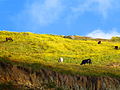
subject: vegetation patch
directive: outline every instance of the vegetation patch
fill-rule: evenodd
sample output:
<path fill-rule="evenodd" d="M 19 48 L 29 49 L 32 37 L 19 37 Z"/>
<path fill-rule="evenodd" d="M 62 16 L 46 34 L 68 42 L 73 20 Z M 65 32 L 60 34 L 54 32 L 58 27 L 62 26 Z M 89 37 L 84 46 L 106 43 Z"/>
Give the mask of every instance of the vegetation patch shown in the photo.
<path fill-rule="evenodd" d="M 77 36 L 74 37 L 77 39 L 73 39 L 65 38 L 62 36 L 56 35 L 40 34 L 36 34 L 28 32 L 16 32 L 0 31 L 0 57 L 1 62 L 2 60 L 8 63 L 14 64 L 19 66 L 29 67 L 36 71 L 41 68 L 45 68 L 50 69 L 54 71 L 58 71 L 59 72 L 69 74 L 67 73 L 76 74 L 96 76 L 107 76 L 120 77 L 120 63 L 120 51 L 119 47 L 120 47 L 119 37 L 114 37 L 110 40 L 86 38 Z M 92 61 L 92 63 L 90 66 L 89 64 L 81 65 L 79 64 L 85 59 L 89 59 L 89 57 Z M 61 56 L 64 60 L 64 62 L 63 63 L 59 63 L 58 60 Z M 11 37 L 13 41 L 6 41 L 6 37 Z M 98 44 L 98 41 L 101 40 L 101 44 Z M 117 50 L 113 47 L 118 46 L 118 48 Z"/>

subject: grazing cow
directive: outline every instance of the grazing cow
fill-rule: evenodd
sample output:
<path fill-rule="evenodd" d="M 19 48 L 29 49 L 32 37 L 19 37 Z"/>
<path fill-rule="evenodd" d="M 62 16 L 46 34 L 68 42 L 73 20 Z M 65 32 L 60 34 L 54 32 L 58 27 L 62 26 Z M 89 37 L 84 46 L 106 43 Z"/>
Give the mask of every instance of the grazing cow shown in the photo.
<path fill-rule="evenodd" d="M 98 41 L 98 44 L 101 44 L 101 41 Z"/>
<path fill-rule="evenodd" d="M 118 50 L 118 46 L 115 46 L 115 49 Z"/>
<path fill-rule="evenodd" d="M 63 58 L 61 56 L 58 61 L 59 62 L 63 62 Z"/>
<path fill-rule="evenodd" d="M 84 59 L 80 65 L 86 64 L 87 63 L 92 64 L 92 63 L 91 59 L 85 59 L 85 61 Z"/>
<path fill-rule="evenodd" d="M 13 41 L 14 40 L 10 37 L 8 37 L 7 36 L 6 41 L 11 40 L 9 41 Z"/>

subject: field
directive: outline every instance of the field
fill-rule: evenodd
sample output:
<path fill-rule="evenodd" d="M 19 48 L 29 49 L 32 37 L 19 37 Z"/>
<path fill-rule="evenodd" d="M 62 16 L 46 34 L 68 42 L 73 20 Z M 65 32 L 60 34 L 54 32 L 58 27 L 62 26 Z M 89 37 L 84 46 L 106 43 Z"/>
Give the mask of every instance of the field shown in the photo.
<path fill-rule="evenodd" d="M 108 76 L 106 75 L 120 77 L 120 49 L 115 51 L 114 46 L 119 46 L 120 48 L 120 44 L 119 37 L 114 37 L 110 40 L 102 40 L 102 42 L 101 44 L 97 44 L 97 41 L 100 39 L 82 39 L 84 38 L 74 39 L 64 38 L 64 36 L 60 35 L 37 34 L 36 34 L 28 32 L 16 32 L 0 31 L 0 56 L 1 60 L 6 59 L 4 60 L 9 60 L 15 62 L 27 63 L 30 66 L 35 69 L 38 69 L 41 65 L 48 68 L 51 67 L 50 69 L 64 73 L 80 74 L 85 75 L 92 75 L 101 76 L 99 75 Z M 90 65 L 80 65 L 81 61 L 88 58 L 92 59 L 92 64 Z M 63 57 L 64 61 L 63 63 L 58 63 L 58 59 L 61 57 Z M 6 37 L 10 37 L 14 40 L 12 41 L 7 41 L 6 43 Z"/>

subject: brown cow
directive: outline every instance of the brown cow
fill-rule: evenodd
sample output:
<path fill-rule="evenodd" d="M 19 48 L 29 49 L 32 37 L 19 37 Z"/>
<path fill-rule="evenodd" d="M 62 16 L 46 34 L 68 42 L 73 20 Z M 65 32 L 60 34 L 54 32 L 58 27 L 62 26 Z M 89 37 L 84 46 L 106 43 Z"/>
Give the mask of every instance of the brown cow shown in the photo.
<path fill-rule="evenodd" d="M 98 44 L 101 44 L 101 41 L 98 41 Z"/>
<path fill-rule="evenodd" d="M 6 41 L 8 41 L 8 40 L 12 41 L 14 40 L 10 37 L 6 37 Z"/>
<path fill-rule="evenodd" d="M 115 49 L 118 50 L 118 46 L 115 46 Z"/>

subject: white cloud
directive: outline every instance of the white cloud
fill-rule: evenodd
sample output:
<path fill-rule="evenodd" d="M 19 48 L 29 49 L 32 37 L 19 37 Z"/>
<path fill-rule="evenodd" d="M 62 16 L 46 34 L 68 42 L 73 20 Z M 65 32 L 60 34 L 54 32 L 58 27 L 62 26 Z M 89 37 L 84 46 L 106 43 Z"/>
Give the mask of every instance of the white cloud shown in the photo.
<path fill-rule="evenodd" d="M 74 22 L 72 21 L 76 21 L 79 17 L 83 17 L 81 16 L 87 13 L 88 15 L 88 12 L 93 13 L 93 14 L 101 16 L 104 20 L 105 19 L 109 18 L 109 16 L 112 12 L 113 14 L 115 10 L 119 10 L 120 6 L 119 7 L 120 1 L 116 0 L 76 0 L 75 2 L 75 0 L 74 1 L 76 4 L 68 7 L 72 9 L 69 10 L 69 13 L 67 17 L 66 16 L 67 24 L 70 24 Z"/>
<path fill-rule="evenodd" d="M 18 27 L 21 27 L 29 29 L 31 28 L 32 29 L 37 29 L 41 26 L 45 26 L 51 24 L 56 21 L 59 20 L 59 19 L 61 15 L 63 10 L 64 10 L 64 6 L 62 4 L 61 0 L 46 0 L 42 1 L 38 0 L 35 0 L 35 1 L 27 3 L 25 6 L 25 8 L 22 12 L 18 13 L 16 17 L 13 17 L 14 20 L 12 21 L 16 23 Z"/>
<path fill-rule="evenodd" d="M 82 3 L 81 3 L 76 7 L 72 7 L 73 12 L 79 13 L 90 12 L 94 12 L 98 13 L 104 17 L 105 18 L 106 18 L 110 10 L 116 7 L 115 5 L 116 3 L 115 2 L 117 1 L 111 0 L 86 0 Z"/>
<path fill-rule="evenodd" d="M 61 0 L 45 0 L 44 3 L 40 4 L 41 3 L 37 1 L 37 2 L 32 3 L 31 7 L 29 9 L 28 14 L 30 14 L 33 20 L 37 21 L 35 22 L 41 25 L 46 25 L 51 23 L 57 20 L 57 18 L 58 20 L 63 9 L 62 5 L 60 1 Z"/>
<path fill-rule="evenodd" d="M 62 21 L 62 23 L 68 24 L 69 25 L 78 19 L 78 17 L 80 17 L 82 13 L 89 12 L 95 12 L 100 13 L 103 17 L 107 17 L 108 13 L 110 9 L 116 6 L 113 2 L 113 0 L 70 0 L 72 1 L 68 0 L 26 0 L 28 1 L 26 5 L 25 3 L 25 8 L 15 16 L 13 16 L 13 23 L 15 23 L 17 28 L 29 30 L 31 29 L 33 32 L 33 30 L 37 30 L 41 28 L 41 26 L 47 26 L 57 22 Z M 115 0 L 114 2 L 116 2 Z"/>
<path fill-rule="evenodd" d="M 116 36 L 120 37 L 120 33 L 116 32 L 115 30 L 111 30 L 111 32 L 106 33 L 99 29 L 98 30 L 94 30 L 94 31 L 86 35 L 86 36 L 94 38 L 99 38 L 106 39 L 110 39 L 114 36 Z"/>
<path fill-rule="evenodd" d="M 76 0 L 77 1 L 70 0 L 72 1 L 66 0 L 68 1 L 60 0 L 42 0 L 44 1 L 39 0 L 35 0 L 35 1 L 30 2 L 32 3 L 28 3 L 25 5 L 25 9 L 22 12 L 18 13 L 17 17 L 16 17 L 20 23 L 21 23 L 21 22 L 26 24 L 26 22 L 27 20 L 30 24 L 31 21 L 31 25 L 33 24 L 40 25 L 42 26 L 51 24 L 60 19 L 61 19 L 62 14 L 64 14 L 64 18 L 71 19 L 73 20 L 81 15 L 81 13 L 84 13 L 88 11 L 92 11 L 92 12 L 94 11 L 99 13 L 104 17 L 106 17 L 110 9 L 110 8 L 115 7 L 114 2 L 113 4 L 113 0 L 86 0 L 82 1 Z M 67 3 L 71 3 L 70 5 Z M 70 21 L 72 20 L 67 20 Z M 72 3 L 73 1 L 73 5 Z M 67 12 L 64 12 L 65 11 Z M 23 19 L 25 20 L 22 20 Z"/>

